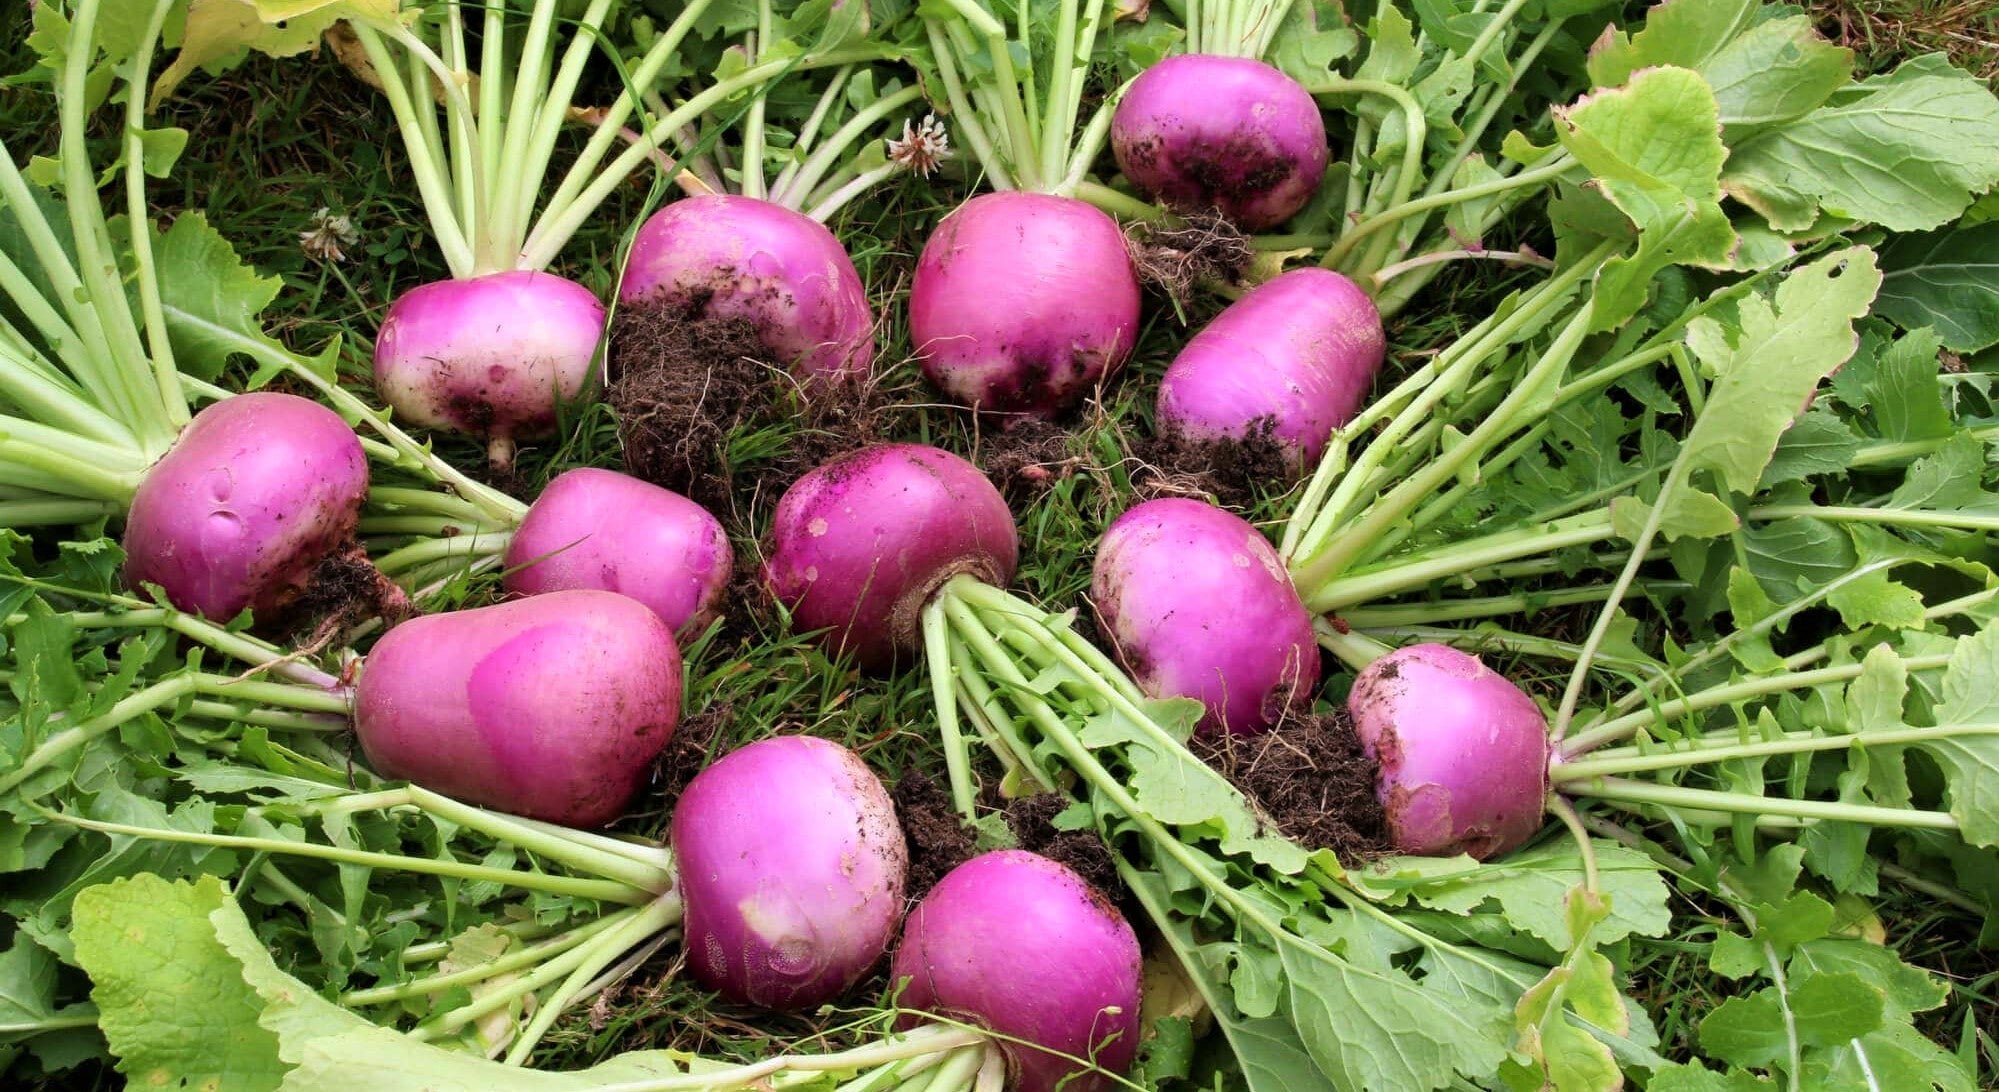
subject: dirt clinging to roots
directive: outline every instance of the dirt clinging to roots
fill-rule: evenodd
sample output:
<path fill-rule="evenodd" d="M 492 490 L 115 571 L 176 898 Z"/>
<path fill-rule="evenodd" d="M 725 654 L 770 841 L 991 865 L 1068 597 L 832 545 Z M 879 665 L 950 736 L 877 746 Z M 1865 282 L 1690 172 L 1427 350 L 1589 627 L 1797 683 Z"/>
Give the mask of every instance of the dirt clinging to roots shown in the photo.
<path fill-rule="evenodd" d="M 1059 425 L 1039 418 L 1020 418 L 999 430 L 980 435 L 977 462 L 1012 506 L 1018 508 L 1046 491 L 1056 483 L 1071 476 L 1086 461 L 1072 452 L 1073 434 Z"/>
<path fill-rule="evenodd" d="M 303 648 L 319 648 L 343 631 L 372 618 L 381 618 L 388 626 L 400 621 L 414 609 L 402 588 L 374 567 L 359 544 L 351 541 L 318 561 L 295 598 L 285 606 L 279 628 L 298 638 L 296 643 Z"/>
<path fill-rule="evenodd" d="M 1072 803 L 1066 796 L 1054 793 L 1042 793 L 1009 801 L 1005 811 L 1006 822 L 1020 848 L 1046 857 L 1070 868 L 1110 901 L 1129 920 L 1138 920 L 1139 907 L 1132 901 L 1123 883 L 1109 849 L 1094 829 L 1067 831 L 1057 829 L 1052 821 Z"/>
<path fill-rule="evenodd" d="M 1163 294 L 1177 306 L 1187 306 L 1201 286 L 1208 283 L 1236 284 L 1247 270 L 1254 255 L 1246 235 L 1220 215 L 1212 212 L 1187 215 L 1175 226 L 1139 223 L 1127 230 L 1127 249 L 1141 283 Z"/>
<path fill-rule="evenodd" d="M 726 703 L 717 701 L 697 713 L 682 715 L 671 738 L 655 762 L 650 793 L 654 798 L 666 802 L 669 815 L 673 805 L 693 778 L 720 755 L 715 753 L 716 745 L 732 718 L 732 708 Z"/>
<path fill-rule="evenodd" d="M 1345 713 L 1295 718 L 1260 736 L 1196 737 L 1191 748 L 1253 801 L 1261 812 L 1286 836 L 1308 847 L 1331 849 L 1346 863 L 1365 862 L 1390 852 L 1383 810 L 1376 796 L 1376 766 L 1365 753 Z"/>
<path fill-rule="evenodd" d="M 1262 492 L 1297 479 L 1297 469 L 1293 452 L 1274 438 L 1274 422 L 1267 419 L 1253 423 L 1244 438 L 1220 440 L 1197 440 L 1168 435 L 1133 442 L 1132 449 L 1140 467 L 1134 482 L 1140 493 L 1150 496 L 1207 494 L 1225 507 L 1246 508 L 1257 502 Z"/>
<path fill-rule="evenodd" d="M 917 770 L 908 770 L 900 778 L 890 793 L 910 852 L 906 888 L 909 899 L 919 899 L 950 871 L 976 854 L 977 848 L 973 833 L 963 825 L 946 792 L 929 776 Z"/>
<path fill-rule="evenodd" d="M 727 519 L 740 499 L 778 494 L 800 475 L 833 456 L 876 441 L 882 434 L 886 401 L 866 382 L 833 391 L 812 388 L 770 359 L 757 323 L 748 318 L 708 316 L 706 295 L 636 302 L 621 307 L 613 319 L 610 340 L 608 401 L 616 412 L 628 472 L 681 493 Z M 730 453 L 731 439 L 743 432 L 782 427 L 785 437 L 772 456 L 733 464 Z"/>

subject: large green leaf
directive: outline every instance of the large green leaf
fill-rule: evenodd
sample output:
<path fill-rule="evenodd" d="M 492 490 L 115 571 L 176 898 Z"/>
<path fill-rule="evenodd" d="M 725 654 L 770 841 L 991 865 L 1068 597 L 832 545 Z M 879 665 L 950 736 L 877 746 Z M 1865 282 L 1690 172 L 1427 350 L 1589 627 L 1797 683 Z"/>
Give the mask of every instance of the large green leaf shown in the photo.
<path fill-rule="evenodd" d="M 1999 343 L 1999 220 L 1970 226 L 1953 225 L 1934 232 L 1906 235 L 1890 241 L 1880 252 L 1884 278 L 1876 311 L 1905 328 L 1934 328 L 1945 346 L 1961 352 L 1975 352 Z"/>

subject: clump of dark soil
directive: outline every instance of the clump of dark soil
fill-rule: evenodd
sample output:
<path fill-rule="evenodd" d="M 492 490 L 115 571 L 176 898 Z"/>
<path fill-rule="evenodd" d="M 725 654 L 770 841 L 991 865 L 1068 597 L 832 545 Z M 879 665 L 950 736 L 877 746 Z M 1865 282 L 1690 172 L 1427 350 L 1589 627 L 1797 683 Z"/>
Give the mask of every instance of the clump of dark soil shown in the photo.
<path fill-rule="evenodd" d="M 391 626 L 411 613 L 414 608 L 403 589 L 373 566 L 359 543 L 351 542 L 317 562 L 297 596 L 285 607 L 277 628 L 296 639 L 297 646 L 310 650 L 322 647 L 343 631 L 368 620 L 378 617 Z"/>
<path fill-rule="evenodd" d="M 1293 482 L 1296 476 L 1295 454 L 1273 437 L 1274 421 L 1265 420 L 1254 423 L 1247 435 L 1239 439 L 1195 440 L 1172 436 L 1158 436 L 1133 442 L 1132 450 L 1141 469 L 1134 476 L 1138 491 L 1148 496 L 1207 494 L 1226 507 L 1246 508 L 1254 503 L 1265 493 Z"/>
<path fill-rule="evenodd" d="M 712 762 L 717 741 L 732 718 L 732 709 L 729 704 L 717 701 L 696 713 L 683 715 L 667 745 L 655 763 L 652 782 L 655 790 L 653 797 L 666 803 L 668 812 L 691 780 Z"/>
<path fill-rule="evenodd" d="M 1177 226 L 1140 223 L 1127 230 L 1127 249 L 1142 284 L 1163 294 L 1178 307 L 1185 306 L 1204 283 L 1236 284 L 1247 270 L 1253 256 L 1246 234 L 1215 212 L 1186 215 Z"/>
<path fill-rule="evenodd" d="M 1022 417 L 995 432 L 980 435 L 978 462 L 1009 502 L 1016 505 L 1037 496 L 1058 482 L 1070 477 L 1085 461 L 1071 450 L 1072 433 L 1053 422 L 1038 418 Z"/>
<path fill-rule="evenodd" d="M 720 515 L 735 515 L 738 502 L 766 493 L 775 496 L 806 471 L 833 456 L 880 439 L 886 402 L 868 383 L 857 383 L 833 392 L 814 390 L 768 358 L 756 322 L 742 317 L 707 316 L 705 297 L 672 302 L 646 301 L 622 307 L 613 319 L 610 336 L 608 401 L 616 412 L 627 470 L 638 477 L 678 491 Z M 732 462 L 731 439 L 745 432 L 783 428 L 783 439 L 768 456 Z"/>
<path fill-rule="evenodd" d="M 1196 737 L 1191 749 L 1246 794 L 1284 835 L 1308 847 L 1330 849 L 1347 863 L 1371 860 L 1390 852 L 1383 810 L 1376 796 L 1376 766 L 1365 754 L 1348 718 L 1342 713 L 1294 718 L 1262 736 Z"/>
<path fill-rule="evenodd" d="M 909 770 L 900 777 L 891 794 L 909 851 L 909 865 L 906 891 L 910 899 L 920 898 L 947 873 L 976 854 L 977 846 L 973 833 L 963 825 L 946 792 L 932 779 L 921 771 Z"/>
<path fill-rule="evenodd" d="M 1127 918 L 1133 918 L 1133 908 L 1109 849 L 1095 830 L 1064 831 L 1056 828 L 1052 820 L 1072 803 L 1066 796 L 1054 793 L 1041 793 L 1009 801 L 1005 811 L 1007 823 L 1020 848 L 1036 853 L 1069 867 L 1100 892 L 1108 896 Z"/>

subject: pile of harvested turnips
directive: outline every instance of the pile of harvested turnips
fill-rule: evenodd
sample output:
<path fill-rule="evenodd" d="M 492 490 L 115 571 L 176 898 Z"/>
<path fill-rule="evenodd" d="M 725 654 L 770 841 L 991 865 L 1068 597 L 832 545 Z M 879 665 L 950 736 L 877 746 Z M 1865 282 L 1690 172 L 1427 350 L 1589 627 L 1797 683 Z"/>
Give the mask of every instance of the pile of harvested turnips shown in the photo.
<path fill-rule="evenodd" d="M 1941 54 L 1865 71 L 1797 9 L 1755 0 L 1670 0 L 1648 10 L 1595 0 L 1036 0 L 38 0 L 13 86 L 50 124 L 8 134 L 0 174 L 0 1064 L 9 1087 L 884 1090 L 1977 1089 L 1997 1070 L 1999 879 L 1999 98 Z M 374 276 L 360 226 L 324 211 L 304 243 L 362 302 L 347 339 L 297 345 L 298 286 L 257 272 L 174 179 L 211 150 L 182 103 L 328 69 L 385 127 L 330 125 L 406 192 L 447 279 Z"/>

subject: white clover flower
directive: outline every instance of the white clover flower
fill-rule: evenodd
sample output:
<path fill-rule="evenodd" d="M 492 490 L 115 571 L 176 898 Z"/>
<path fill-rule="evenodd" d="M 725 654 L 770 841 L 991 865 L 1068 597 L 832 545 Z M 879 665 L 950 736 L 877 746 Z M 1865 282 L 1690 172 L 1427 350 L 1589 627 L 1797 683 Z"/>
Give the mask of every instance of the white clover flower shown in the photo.
<path fill-rule="evenodd" d="M 340 262 L 345 260 L 345 249 L 358 243 L 359 235 L 350 218 L 345 215 L 334 215 L 328 207 L 321 207 L 313 214 L 310 229 L 299 233 L 301 247 L 309 256 L 323 261 Z"/>
<path fill-rule="evenodd" d="M 889 140 L 887 146 L 888 157 L 895 163 L 926 177 L 932 174 L 941 162 L 951 156 L 947 131 L 934 114 L 928 114 L 919 125 L 905 119 L 901 138 Z"/>

